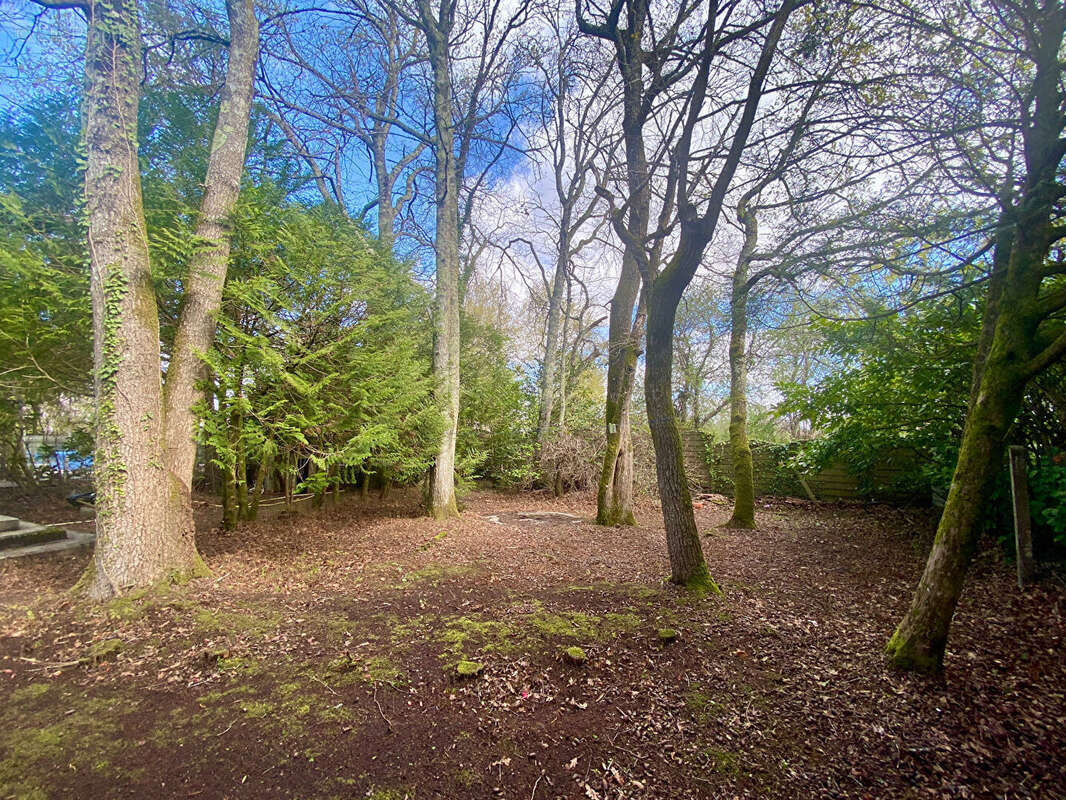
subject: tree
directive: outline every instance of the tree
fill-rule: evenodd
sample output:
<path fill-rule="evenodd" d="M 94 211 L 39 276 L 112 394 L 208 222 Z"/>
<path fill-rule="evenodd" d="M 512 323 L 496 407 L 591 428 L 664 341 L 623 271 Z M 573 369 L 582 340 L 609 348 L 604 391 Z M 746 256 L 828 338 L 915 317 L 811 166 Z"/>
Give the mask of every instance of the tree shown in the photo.
<path fill-rule="evenodd" d="M 509 15 L 498 0 L 483 0 L 461 10 L 457 3 L 442 0 L 435 6 L 432 0 L 418 0 L 412 10 L 403 4 L 389 2 L 389 9 L 423 34 L 427 45 L 433 122 L 431 134 L 421 133 L 433 151 L 435 182 L 435 229 L 434 236 L 436 299 L 433 361 L 439 401 L 445 424 L 436 461 L 429 477 L 428 512 L 437 519 L 459 515 L 455 492 L 455 457 L 460 397 L 460 310 L 465 279 L 460 264 L 460 244 L 463 226 L 468 222 L 474 195 L 490 168 L 504 154 L 516 121 L 503 134 L 493 129 L 502 111 L 512 102 L 511 91 L 520 62 L 508 58 L 508 40 L 524 21 L 529 9 L 522 5 Z M 460 206 L 460 196 L 478 139 L 488 142 L 491 151 Z M 472 39 L 480 44 L 480 52 L 471 58 L 475 66 L 456 83 L 457 47 Z"/>
<path fill-rule="evenodd" d="M 357 473 L 379 476 L 383 486 L 419 478 L 431 461 L 440 427 L 428 366 L 428 294 L 412 281 L 409 269 L 331 203 L 309 208 L 284 200 L 279 189 L 268 185 L 244 190 L 237 216 L 232 265 L 218 339 L 208 359 L 212 375 L 212 401 L 201 407 L 205 439 L 223 476 L 224 523 L 229 526 L 255 515 L 255 503 L 276 470 L 281 473 L 288 502 L 298 490 L 310 490 L 318 500 Z M 254 473 L 254 493 L 249 494 L 246 475 Z"/>
<path fill-rule="evenodd" d="M 565 369 L 564 308 L 574 259 L 595 240 L 596 230 L 587 230 L 600 202 L 592 190 L 590 177 L 603 154 L 597 140 L 611 105 L 606 97 L 609 71 L 595 68 L 595 55 L 583 43 L 575 26 L 560 22 L 556 9 L 548 9 L 545 17 L 552 36 L 543 53 L 539 51 L 533 60 L 541 82 L 541 107 L 538 120 L 538 145 L 549 154 L 553 193 L 551 208 L 540 202 L 539 208 L 555 238 L 551 270 L 544 270 L 533 243 L 528 244 L 544 278 L 547 290 L 547 317 L 542 364 L 539 379 L 539 404 L 536 441 L 542 449 L 550 436 L 557 393 L 561 401 Z"/>
<path fill-rule="evenodd" d="M 230 35 L 227 69 L 210 150 L 195 236 L 197 245 L 188 264 L 173 346 L 166 374 L 162 411 L 165 421 L 165 456 L 169 479 L 170 524 L 175 527 L 172 535 L 192 541 L 195 533 L 191 501 L 191 490 L 196 451 L 194 406 L 201 395 L 197 384 L 204 374 L 202 358 L 214 341 L 217 315 L 220 307 L 230 251 L 230 218 L 236 206 L 244 167 L 254 87 L 254 74 L 258 56 L 259 29 L 252 0 L 227 0 Z"/>
<path fill-rule="evenodd" d="M 681 299 L 675 324 L 674 357 L 677 364 L 675 406 L 679 420 L 699 429 L 719 414 L 729 403 L 728 394 L 723 402 L 712 392 L 716 387 L 714 377 L 722 371 L 721 344 L 725 337 L 726 319 L 723 299 L 716 282 L 706 280 L 695 286 Z"/>
<path fill-rule="evenodd" d="M 700 265 L 705 248 L 714 235 L 725 199 L 751 132 L 777 46 L 796 3 L 788 0 L 771 12 L 752 8 L 743 20 L 712 3 L 707 6 L 705 22 L 693 22 L 699 6 L 682 3 L 671 21 L 656 28 L 649 4 L 641 0 L 616 0 L 600 24 L 581 19 L 582 31 L 614 43 L 619 69 L 626 86 L 626 155 L 629 225 L 623 224 L 617 205 L 613 223 L 639 268 L 647 316 L 645 399 L 656 457 L 656 471 L 671 564 L 672 582 L 717 590 L 704 561 L 683 464 L 681 441 L 672 401 L 672 352 L 675 316 L 681 296 Z M 702 181 L 712 155 L 693 147 L 697 129 L 706 116 L 712 67 L 728 64 L 728 72 L 735 75 L 737 62 L 747 63 L 748 77 L 735 85 L 740 95 L 734 102 L 728 145 L 718 153 L 717 175 L 707 191 Z M 658 122 L 658 130 L 677 131 L 661 145 L 668 165 L 657 229 L 648 233 L 646 212 L 652 179 L 643 147 L 643 125 L 662 94 L 672 86 L 676 110 L 672 123 Z M 674 229 L 674 208 L 676 212 L 676 247 L 661 267 L 657 252 Z M 683 30 L 696 29 L 690 40 L 683 40 Z M 619 27 L 623 10 L 628 28 Z"/>
<path fill-rule="evenodd" d="M 423 156 L 428 143 L 395 122 L 402 118 L 416 116 L 425 106 L 418 98 L 417 71 L 424 63 L 423 40 L 418 29 L 380 3 L 351 0 L 329 8 L 280 18 L 278 32 L 273 35 L 260 76 L 276 112 L 275 119 L 294 148 L 308 164 L 323 200 L 347 208 L 343 176 L 346 160 L 365 158 L 348 150 L 350 144 L 367 153 L 374 188 L 372 199 L 351 215 L 363 220 L 374 209 L 380 240 L 394 246 L 399 235 L 412 235 L 412 210 L 419 196 L 419 179 L 427 169 Z M 323 14 L 344 24 L 321 25 Z"/>
<path fill-rule="evenodd" d="M 1027 384 L 1066 355 L 1066 327 L 1061 316 L 1066 304 L 1066 264 L 1061 260 L 1063 177 L 1061 164 L 1066 148 L 1066 121 L 1060 88 L 1063 77 L 1062 51 L 1066 11 L 1058 0 L 981 4 L 959 21 L 950 6 L 935 6 L 929 15 L 912 21 L 929 33 L 930 55 L 937 60 L 941 104 L 929 125 L 939 146 L 935 152 L 955 182 L 998 202 L 998 218 L 991 233 L 992 256 L 967 411 L 958 459 L 934 543 L 910 607 L 886 646 L 889 662 L 896 667 L 928 673 L 941 673 L 950 626 L 976 544 L 981 516 L 992 480 L 1001 468 L 1006 437 L 1017 416 Z M 973 152 L 988 154 L 974 160 Z"/>
<path fill-rule="evenodd" d="M 227 7 L 231 23 L 227 78 L 213 142 L 198 230 L 202 248 L 190 262 L 177 347 L 168 368 L 168 387 L 164 392 L 160 354 L 160 329 L 142 197 L 137 128 L 142 74 L 142 37 L 137 5 L 126 0 L 87 3 L 65 1 L 41 5 L 78 9 L 88 17 L 85 67 L 84 132 L 86 153 L 85 190 L 91 270 L 96 410 L 96 449 L 93 468 L 97 491 L 97 543 L 86 581 L 91 597 L 104 598 L 161 580 L 165 575 L 204 569 L 195 547 L 189 496 L 195 450 L 192 412 L 195 380 L 201 368 L 196 358 L 210 346 L 228 251 L 224 222 L 236 198 L 244 160 L 258 29 L 249 0 L 231 0 Z M 168 426 L 168 411 L 176 416 Z"/>

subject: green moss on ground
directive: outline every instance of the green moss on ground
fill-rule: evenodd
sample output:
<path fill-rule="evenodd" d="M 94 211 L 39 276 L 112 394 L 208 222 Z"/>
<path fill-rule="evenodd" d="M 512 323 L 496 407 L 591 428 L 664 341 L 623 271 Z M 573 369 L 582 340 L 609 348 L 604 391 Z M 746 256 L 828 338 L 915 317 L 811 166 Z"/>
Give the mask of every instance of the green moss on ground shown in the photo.
<path fill-rule="evenodd" d="M 587 655 L 583 649 L 575 646 L 572 646 L 565 649 L 563 653 L 565 660 L 574 665 L 582 665 L 586 663 L 588 659 Z"/>
<path fill-rule="evenodd" d="M 475 677 L 481 673 L 483 669 L 482 663 L 465 660 L 460 660 L 455 667 L 455 672 L 458 677 L 463 678 L 471 678 Z"/>
<path fill-rule="evenodd" d="M 132 698 L 88 698 L 72 695 L 63 697 L 64 714 L 57 716 L 54 703 L 35 710 L 28 710 L 26 701 L 43 696 L 45 692 L 34 690 L 17 703 L 13 697 L 0 718 L 0 751 L 4 756 L 0 761 L 0 796 L 33 799 L 52 796 L 48 787 L 54 785 L 56 765 L 65 765 L 72 770 L 125 778 L 134 777 L 142 773 L 142 769 L 125 769 L 113 763 L 126 753 L 126 745 L 122 740 L 118 706 L 128 711 L 137 707 L 137 701 Z"/>
<path fill-rule="evenodd" d="M 710 768 L 720 774 L 734 778 L 739 777 L 741 770 L 741 756 L 737 753 L 715 747 L 705 747 L 701 754 L 708 760 Z"/>

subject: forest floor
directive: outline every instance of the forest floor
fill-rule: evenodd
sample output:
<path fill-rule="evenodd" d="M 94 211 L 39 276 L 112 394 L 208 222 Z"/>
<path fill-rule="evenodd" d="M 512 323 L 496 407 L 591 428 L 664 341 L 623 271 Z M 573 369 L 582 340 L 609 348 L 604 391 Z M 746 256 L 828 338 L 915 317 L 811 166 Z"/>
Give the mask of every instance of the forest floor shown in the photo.
<path fill-rule="evenodd" d="M 639 507 L 640 527 L 603 529 L 590 524 L 592 498 L 477 492 L 460 520 L 442 523 L 419 517 L 414 494 L 396 493 L 388 502 L 345 495 L 335 507 L 260 520 L 230 534 L 211 527 L 218 510 L 205 505 L 197 540 L 214 576 L 99 606 L 70 594 L 89 552 L 0 561 L 0 798 L 521 798 L 1066 798 L 1066 586 L 1055 576 L 1022 594 L 992 548 L 980 557 L 955 621 L 944 683 L 894 673 L 883 665 L 882 646 L 910 600 L 931 526 L 931 511 L 779 501 L 761 505 L 758 531 L 720 530 L 729 510 L 723 502 L 708 502 L 696 512 L 709 565 L 725 596 L 700 598 L 662 583 L 668 568 L 657 506 Z M 32 506 L 0 495 L 0 512 L 58 522 L 73 518 L 55 499 Z M 459 660 L 478 662 L 480 675 L 463 679 L 454 673 Z M 583 649 L 588 662 L 575 666 L 562 655 L 569 646 Z M 524 520 L 521 511 L 576 514 Z M 660 641 L 661 628 L 677 631 L 675 642 Z"/>

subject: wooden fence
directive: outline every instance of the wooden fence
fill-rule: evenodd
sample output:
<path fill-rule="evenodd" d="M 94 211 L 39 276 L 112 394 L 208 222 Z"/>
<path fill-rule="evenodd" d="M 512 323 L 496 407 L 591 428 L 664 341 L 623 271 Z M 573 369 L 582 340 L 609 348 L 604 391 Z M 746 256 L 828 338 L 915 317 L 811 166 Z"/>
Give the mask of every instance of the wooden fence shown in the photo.
<path fill-rule="evenodd" d="M 929 489 L 915 488 L 917 470 L 913 455 L 902 451 L 876 465 L 866 473 L 859 475 L 842 463 L 834 463 L 817 472 L 802 474 L 790 465 L 803 443 L 784 445 L 753 442 L 752 449 L 756 496 L 786 496 L 824 500 L 851 500 L 872 499 L 917 502 L 929 502 Z M 733 466 L 731 452 L 726 442 L 709 443 L 705 435 L 695 429 L 682 429 L 682 438 L 687 472 L 691 487 L 697 491 L 720 493 L 731 496 L 733 491 Z"/>

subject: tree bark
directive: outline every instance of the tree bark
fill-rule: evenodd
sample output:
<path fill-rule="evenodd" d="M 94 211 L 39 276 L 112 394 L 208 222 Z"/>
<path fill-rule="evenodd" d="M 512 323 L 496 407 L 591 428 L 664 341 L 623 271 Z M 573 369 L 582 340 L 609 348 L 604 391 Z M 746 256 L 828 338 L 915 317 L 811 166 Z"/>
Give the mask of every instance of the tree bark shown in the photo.
<path fill-rule="evenodd" d="M 199 564 L 192 536 L 175 535 L 167 517 L 168 485 L 165 458 L 158 318 L 148 250 L 138 161 L 137 120 L 141 74 L 141 36 L 135 0 L 101 0 L 90 5 L 86 55 L 85 139 L 86 159 L 85 189 L 91 262 L 96 410 L 96 448 L 94 470 L 97 495 L 97 539 L 93 561 L 84 579 L 91 597 L 102 599 L 157 582 L 172 572 L 193 569 Z"/>
<path fill-rule="evenodd" d="M 967 417 L 956 468 L 932 549 L 909 610 L 886 647 L 890 663 L 895 667 L 933 674 L 941 673 L 950 626 L 978 538 L 980 521 L 992 481 L 1002 465 L 1005 437 L 1019 410 L 1025 384 L 1017 368 L 1010 363 L 1010 346 L 1006 344 L 1017 325 L 1009 311 L 997 326 L 997 339 L 985 364 L 976 402 Z"/>
<path fill-rule="evenodd" d="M 643 337 L 644 315 L 643 303 L 638 309 L 636 317 L 632 318 L 634 303 L 640 280 L 634 263 L 631 273 L 627 273 L 623 258 L 623 273 L 612 301 L 610 321 L 607 390 L 605 410 L 606 445 L 597 496 L 597 523 L 603 525 L 637 525 L 633 509 L 633 471 L 630 414 L 640 341 Z M 619 310 L 616 316 L 616 304 Z"/>
<path fill-rule="evenodd" d="M 684 286 L 665 278 L 652 284 L 646 306 L 648 312 L 645 390 L 647 412 L 656 456 L 656 471 L 670 561 L 672 582 L 701 591 L 721 592 L 710 575 L 705 562 L 694 515 L 691 496 L 684 467 L 682 443 L 672 399 L 672 365 L 674 326 L 677 306 Z M 697 243 L 686 246 L 684 242 L 673 260 L 700 259 L 702 245 Z"/>
<path fill-rule="evenodd" d="M 433 367 L 437 383 L 437 394 L 445 425 L 431 479 L 428 514 L 438 519 L 458 516 L 455 488 L 455 456 L 460 390 L 459 384 L 460 332 L 459 297 L 459 214 L 458 191 L 459 178 L 456 161 L 453 122 L 453 106 L 449 51 L 449 38 L 451 26 L 450 12 L 441 4 L 441 19 L 434 19 L 430 0 L 419 0 L 419 13 L 424 23 L 433 78 L 433 105 L 435 129 L 434 146 L 436 185 L 436 292 Z"/>
<path fill-rule="evenodd" d="M 552 422 L 555 389 L 557 381 L 557 369 L 560 359 L 559 352 L 560 346 L 559 342 L 562 317 L 562 308 L 566 287 L 569 247 L 567 229 L 569 222 L 565 208 L 564 218 L 561 224 L 559 247 L 556 266 L 549 303 L 543 366 L 539 382 L 540 406 L 538 417 L 537 440 L 538 449 L 542 448 L 547 440 Z"/>
<path fill-rule="evenodd" d="M 172 354 L 167 370 L 164 398 L 166 461 L 170 484 L 168 510 L 175 535 L 192 541 L 194 536 L 191 490 L 196 448 L 195 435 L 197 424 L 193 408 L 198 396 L 197 382 L 204 376 L 202 356 L 214 343 L 216 318 L 221 305 L 231 242 L 230 220 L 238 198 L 245 159 L 260 35 L 252 0 L 227 0 L 230 38 L 226 76 L 208 162 L 196 234 L 197 246 L 190 260 Z"/>
<path fill-rule="evenodd" d="M 730 418 L 729 433 L 734 475 L 734 505 L 731 517 L 723 526 L 729 528 L 755 529 L 753 460 L 747 433 L 747 355 L 746 351 L 748 323 L 747 308 L 749 295 L 748 276 L 751 257 L 754 253 L 758 238 L 757 220 L 753 212 L 741 208 L 739 215 L 745 230 L 745 238 L 733 277 L 731 297 L 731 323 L 729 353 L 730 373 Z"/>

